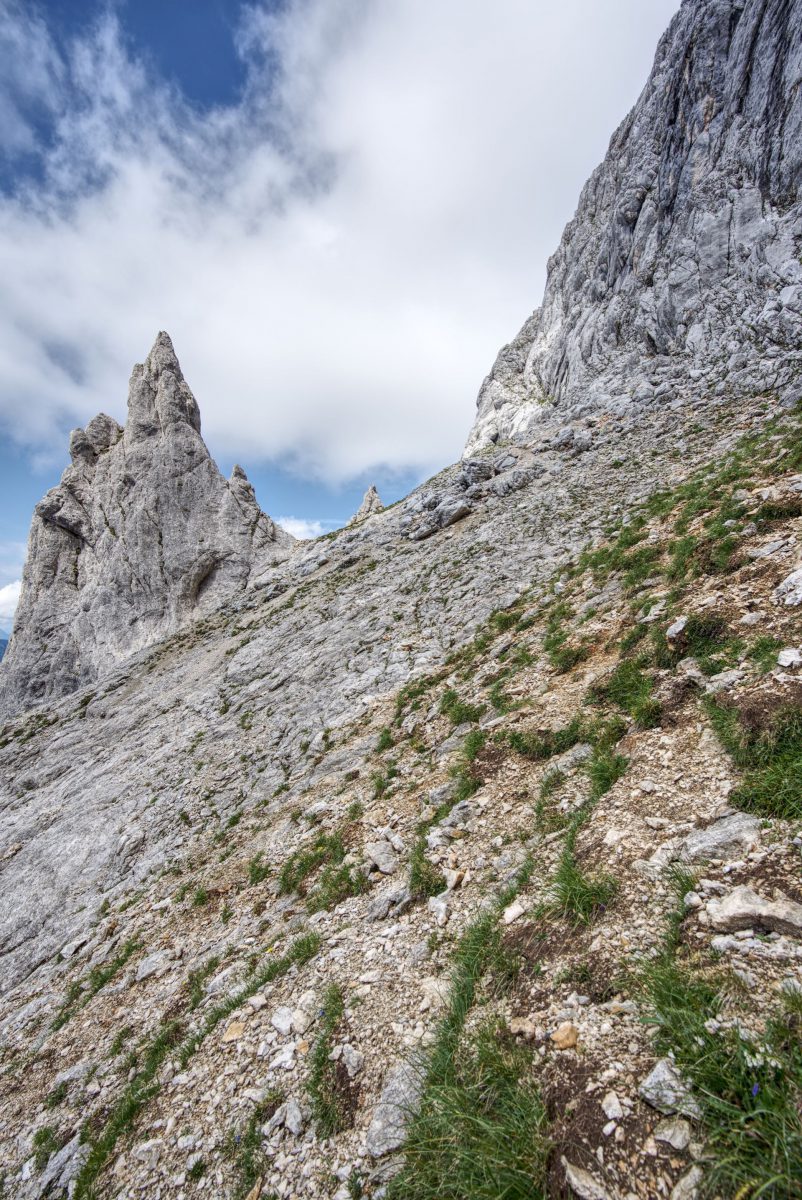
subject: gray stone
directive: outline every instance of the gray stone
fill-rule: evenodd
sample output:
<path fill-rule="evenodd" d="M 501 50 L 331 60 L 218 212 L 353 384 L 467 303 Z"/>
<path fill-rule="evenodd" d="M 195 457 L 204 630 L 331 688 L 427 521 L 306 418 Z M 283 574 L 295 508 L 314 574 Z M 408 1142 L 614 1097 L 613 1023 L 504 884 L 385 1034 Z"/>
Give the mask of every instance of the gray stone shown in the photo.
<path fill-rule="evenodd" d="M 566 1181 L 576 1196 L 584 1200 L 613 1200 L 612 1196 L 594 1174 L 571 1163 L 563 1156 L 561 1161 L 565 1174 Z"/>
<path fill-rule="evenodd" d="M 386 840 L 379 840 L 366 843 L 363 849 L 363 854 L 366 862 L 374 866 L 383 874 L 389 875 L 395 873 L 398 867 L 398 860 L 392 846 Z"/>
<path fill-rule="evenodd" d="M 352 526 L 365 520 L 369 517 L 377 513 L 382 512 L 384 508 L 375 485 L 371 484 L 365 493 L 359 509 L 357 511 L 348 522 L 348 526 Z"/>
<path fill-rule="evenodd" d="M 385 1080 L 379 1100 L 367 1132 L 365 1145 L 368 1153 L 375 1158 L 381 1157 L 401 1147 L 404 1143 L 407 1124 L 416 1107 L 420 1093 L 421 1081 L 420 1075 L 410 1063 L 401 1063 L 390 1070 Z"/>
<path fill-rule="evenodd" d="M 290 1098 L 286 1103 L 284 1115 L 284 1125 L 293 1135 L 297 1136 L 302 1133 L 305 1123 L 304 1116 L 299 1104 L 294 1098 Z"/>
<path fill-rule="evenodd" d="M 659 1059 L 648 1075 L 641 1082 L 638 1090 L 641 1097 L 654 1108 L 668 1116 L 677 1112 L 696 1119 L 701 1115 L 698 1105 L 691 1095 L 689 1086 L 682 1077 L 672 1059 L 667 1057 Z"/>
<path fill-rule="evenodd" d="M 681 1117 L 673 1116 L 659 1122 L 653 1131 L 653 1136 L 656 1141 L 664 1142 L 677 1151 L 684 1151 L 689 1145 L 691 1138 L 691 1126 L 688 1121 Z"/>
<path fill-rule="evenodd" d="M 760 929 L 802 938 L 802 906 L 775 892 L 774 900 L 767 900 L 745 885 L 736 888 L 720 900 L 712 899 L 707 903 L 707 911 L 712 925 L 716 930 L 729 933 L 747 929 Z"/>
<path fill-rule="evenodd" d="M 288 1006 L 281 1006 L 275 1010 L 270 1019 L 270 1023 L 278 1032 L 284 1036 L 289 1036 L 293 1029 L 294 1012 L 292 1008 Z"/>
<path fill-rule="evenodd" d="M 774 594 L 776 599 L 786 607 L 797 606 L 802 602 L 802 567 L 799 567 L 784 579 L 775 590 Z"/>

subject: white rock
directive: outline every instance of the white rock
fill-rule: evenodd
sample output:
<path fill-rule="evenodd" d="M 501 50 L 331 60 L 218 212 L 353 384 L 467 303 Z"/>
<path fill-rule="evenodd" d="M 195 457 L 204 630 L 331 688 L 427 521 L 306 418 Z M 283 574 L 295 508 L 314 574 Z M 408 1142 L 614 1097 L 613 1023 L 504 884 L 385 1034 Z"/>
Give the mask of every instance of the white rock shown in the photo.
<path fill-rule="evenodd" d="M 623 1119 L 624 1111 L 619 1099 L 615 1091 L 609 1091 L 603 1098 L 600 1103 L 603 1111 L 609 1120 L 616 1121 Z"/>
<path fill-rule="evenodd" d="M 287 1036 L 292 1032 L 294 1016 L 293 1010 L 287 1006 L 282 1006 L 275 1010 L 270 1019 L 271 1024 L 282 1036 Z"/>

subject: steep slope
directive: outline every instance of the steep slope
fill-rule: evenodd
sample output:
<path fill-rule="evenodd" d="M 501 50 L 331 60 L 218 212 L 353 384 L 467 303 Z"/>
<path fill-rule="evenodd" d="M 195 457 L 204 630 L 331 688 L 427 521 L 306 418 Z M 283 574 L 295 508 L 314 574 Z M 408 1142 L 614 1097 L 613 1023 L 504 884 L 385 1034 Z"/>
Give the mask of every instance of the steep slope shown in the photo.
<path fill-rule="evenodd" d="M 70 436 L 71 463 L 59 483 L 36 507 L 30 533 L 21 597 L 12 638 L 0 672 L 0 716 L 67 693 L 99 677 L 129 655 L 169 635 L 187 622 L 215 609 L 250 583 L 255 573 L 288 556 L 294 540 L 262 513 L 243 471 L 237 466 L 228 482 L 220 475 L 201 437 L 199 409 L 181 371 L 168 335 L 161 332 L 144 364 L 135 367 L 130 381 L 126 427 L 101 414 Z"/>
<path fill-rule="evenodd" d="M 658 48 L 653 71 L 636 106 L 614 134 L 606 158 L 585 185 L 575 214 L 550 262 L 543 303 L 500 355 L 479 394 L 476 420 L 466 445 L 466 455 L 505 438 L 532 438 L 541 423 L 608 411 L 624 417 L 635 407 L 662 406 L 676 398 L 764 391 L 797 394 L 802 366 L 802 209 L 799 199 L 802 170 L 802 0 L 685 0 Z"/>
<path fill-rule="evenodd" d="M 208 536 L 167 487 L 189 553 L 159 587 L 149 637 L 122 631 L 128 599 L 103 584 L 123 569 L 104 533 L 103 570 L 91 581 L 88 646 L 108 627 L 117 640 L 83 687 L 73 665 L 53 663 L 37 708 L 0 728 L 0 1174 L 14 1200 L 167 1198 L 401 1200 L 791 1198 L 802 1194 L 802 897 L 798 875 L 802 807 L 802 407 L 794 398 L 798 351 L 789 253 L 798 257 L 797 165 L 799 0 L 692 0 L 670 27 L 645 94 L 583 195 L 578 216 L 551 269 L 546 299 L 486 384 L 471 445 L 478 449 L 387 510 L 368 500 L 366 519 L 286 553 L 257 509 L 252 538 L 212 513 L 212 548 L 229 547 L 197 601 L 176 600 Z M 151 485 L 192 462 L 223 510 L 248 484 L 222 481 L 200 449 L 198 413 L 167 343 L 159 339 L 122 438 L 103 420 L 77 442 L 68 486 L 41 535 L 74 537 L 76 492 L 98 531 L 105 522 L 107 461 L 121 477 L 129 447 L 165 448 Z M 724 195 L 744 236 L 739 267 L 714 272 L 710 214 Z M 53 573 L 27 578 L 32 670 L 36 631 L 52 619 Z M 639 163 L 658 171 L 630 225 L 616 216 Z M 691 316 L 705 337 L 733 342 L 724 376 L 714 350 L 696 365 Z M 661 305 L 649 340 L 638 342 L 645 287 Z M 681 282 L 693 276 L 700 306 L 691 311 Z M 146 563 L 151 542 L 133 538 Z"/>
<path fill-rule="evenodd" d="M 802 984 L 802 897 L 798 885 L 799 774 L 802 432 L 798 415 L 770 425 L 757 404 L 708 443 L 709 464 L 621 513 L 610 536 L 525 589 L 514 603 L 491 614 L 472 640 L 398 691 L 331 704 L 332 725 L 276 745 L 273 678 L 264 656 L 271 621 L 312 628 L 323 596 L 341 615 L 324 626 L 323 638 L 352 631 L 342 617 L 357 601 L 356 581 L 320 570 L 283 610 L 257 602 L 183 635 L 105 686 L 10 728 L 2 762 L 20 783 L 7 815 L 57 812 L 54 788 L 78 789 L 89 807 L 104 772 L 119 854 L 99 906 L 87 881 L 83 930 L 2 998 L 1 1156 L 13 1196 L 61 1195 L 71 1179 L 77 1196 L 349 1197 L 388 1194 L 403 1200 L 508 1195 L 621 1197 L 694 1196 L 703 1178 L 715 1196 L 754 1198 L 771 1177 L 777 1198 L 799 1194 L 801 1061 L 792 1030 Z M 461 593 L 477 528 L 472 519 L 411 548 L 436 597 Z M 492 506 L 492 525 L 513 546 L 510 495 Z M 31 852 L 23 829 L 9 850 L 7 871 Z M 532 513 L 544 498 L 533 486 L 511 494 Z M 517 550 L 516 576 L 538 565 L 531 546 Z M 160 826 L 167 854 L 147 858 Z M 452 555 L 437 563 L 453 531 Z"/>

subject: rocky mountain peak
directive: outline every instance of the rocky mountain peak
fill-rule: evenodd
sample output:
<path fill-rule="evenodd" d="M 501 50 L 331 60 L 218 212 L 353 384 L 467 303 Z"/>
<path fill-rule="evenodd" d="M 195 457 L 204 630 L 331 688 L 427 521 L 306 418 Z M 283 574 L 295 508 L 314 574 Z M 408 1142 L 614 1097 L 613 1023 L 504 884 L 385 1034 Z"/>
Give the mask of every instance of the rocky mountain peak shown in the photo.
<path fill-rule="evenodd" d="M 627 419 L 633 409 L 712 394 L 749 394 L 764 388 L 781 393 L 796 386 L 802 353 L 802 269 L 799 252 L 802 224 L 799 190 L 802 173 L 802 2 L 798 0 L 685 0 L 659 45 L 652 73 L 635 107 L 613 135 L 606 158 L 584 186 L 577 210 L 549 264 L 544 300 L 513 341 L 502 349 L 478 396 L 477 417 L 466 446 L 467 456 L 494 442 L 531 439 L 542 425 L 606 413 Z"/>
<path fill-rule="evenodd" d="M 200 436 L 201 425 L 199 408 L 184 378 L 170 336 L 162 331 L 158 335 L 144 364 L 135 364 L 129 386 L 127 434 L 130 442 L 154 436 L 174 425 L 186 424 Z"/>
<path fill-rule="evenodd" d="M 349 526 L 353 525 L 376 513 L 383 511 L 384 507 L 377 490 L 374 484 L 371 484 L 364 494 L 360 507 L 348 522 Z"/>
<path fill-rule="evenodd" d="M 221 476 L 202 439 L 199 408 L 184 378 L 169 335 L 160 332 L 144 364 L 135 365 L 130 381 L 126 427 L 103 413 L 70 434 L 70 466 L 34 510 L 15 632 L 0 672 L 0 714 L 7 714 L 49 698 L 55 698 L 91 681 L 127 657 L 213 609 L 251 583 L 256 573 L 287 557 L 295 541 L 262 512 L 245 473 L 237 466 L 228 482 Z"/>

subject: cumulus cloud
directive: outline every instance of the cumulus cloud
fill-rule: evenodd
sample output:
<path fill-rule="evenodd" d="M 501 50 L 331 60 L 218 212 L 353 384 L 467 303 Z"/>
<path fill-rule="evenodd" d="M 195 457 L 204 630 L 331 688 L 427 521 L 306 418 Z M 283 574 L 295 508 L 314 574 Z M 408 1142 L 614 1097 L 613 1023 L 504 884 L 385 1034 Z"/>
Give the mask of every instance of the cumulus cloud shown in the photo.
<path fill-rule="evenodd" d="M 14 616 L 19 599 L 21 586 L 21 580 L 17 580 L 0 588 L 0 629 L 10 629 L 13 623 Z"/>
<path fill-rule="evenodd" d="M 0 305 L 0 426 L 39 455 L 63 450 L 65 429 L 102 409 L 123 417 L 125 383 L 133 361 L 143 359 L 159 327 L 171 333 L 215 451 L 252 463 L 273 459 L 311 477 L 335 483 L 378 468 L 425 472 L 457 456 L 472 418 L 474 396 L 500 345 L 513 335 L 541 296 L 545 263 L 575 205 L 580 187 L 645 80 L 657 39 L 679 0 L 565 0 L 558 6 L 503 0 L 490 11 L 484 0 L 289 0 L 279 8 L 250 5 L 236 36 L 247 78 L 240 102 L 199 112 L 130 54 L 113 15 L 105 15 L 79 41 L 59 46 L 43 22 L 0 0 L 5 32 L 0 44 L 0 127 L 18 163 L 36 161 L 36 170 L 0 197 L 0 246 L 4 263 Z"/>
<path fill-rule="evenodd" d="M 289 516 L 281 516 L 276 519 L 276 523 L 293 536 L 302 540 L 314 539 L 321 536 L 336 527 L 335 522 L 312 519 L 300 518 Z"/>

